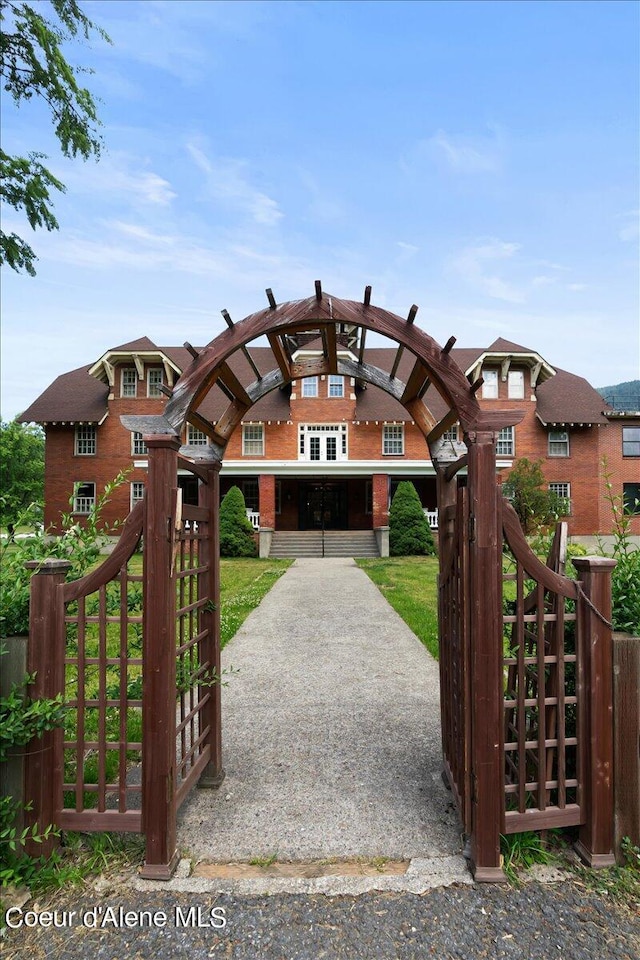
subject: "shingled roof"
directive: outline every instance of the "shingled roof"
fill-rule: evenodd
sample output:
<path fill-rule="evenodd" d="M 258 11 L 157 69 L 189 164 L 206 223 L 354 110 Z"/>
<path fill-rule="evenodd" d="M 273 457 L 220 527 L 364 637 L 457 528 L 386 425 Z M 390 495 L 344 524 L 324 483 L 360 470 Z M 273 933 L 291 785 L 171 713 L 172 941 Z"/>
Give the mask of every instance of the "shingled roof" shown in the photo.
<path fill-rule="evenodd" d="M 93 363 L 59 376 L 19 418 L 23 422 L 53 423 L 70 422 L 100 423 L 108 411 L 108 385 L 88 372 L 97 366 Z M 544 425 L 607 423 L 603 411 L 609 408 L 600 395 L 585 379 L 554 367 L 555 374 L 537 386 L 537 415 Z M 357 391 L 355 419 L 411 421 L 411 417 L 400 403 L 377 387 L 368 384 L 366 389 Z M 535 351 L 499 337 L 489 348 L 453 348 L 451 356 L 466 373 L 484 354 L 503 353 L 536 355 Z M 248 420 L 287 420 L 291 417 L 288 392 L 275 389 L 251 408 L 247 415 Z M 144 352 L 153 351 L 163 355 L 181 371 L 191 363 L 191 354 L 183 347 L 159 347 L 145 336 L 112 349 L 108 353 Z M 214 386 L 200 405 L 199 412 L 210 421 L 217 421 L 229 402 L 218 387 Z M 395 347 L 372 347 L 364 351 L 365 362 L 390 372 L 396 353 Z M 238 350 L 230 360 L 230 366 L 243 384 L 248 385 L 255 377 L 247 358 Z M 259 370 L 265 374 L 276 367 L 270 347 L 250 347 L 249 352 Z M 447 412 L 446 404 L 432 386 L 425 395 L 425 403 L 438 420 Z M 405 350 L 397 371 L 398 378 L 406 382 L 414 362 L 412 354 Z"/>

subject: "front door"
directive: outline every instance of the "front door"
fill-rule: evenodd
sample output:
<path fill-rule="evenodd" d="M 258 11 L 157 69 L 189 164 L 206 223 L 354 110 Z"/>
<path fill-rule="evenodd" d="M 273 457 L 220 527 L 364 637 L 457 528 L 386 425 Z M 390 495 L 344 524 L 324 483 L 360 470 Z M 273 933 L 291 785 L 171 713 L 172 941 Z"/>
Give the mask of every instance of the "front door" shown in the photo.
<path fill-rule="evenodd" d="M 299 529 L 304 530 L 322 530 L 347 529 L 347 487 L 346 482 L 311 481 L 300 483 L 300 490 Z"/>

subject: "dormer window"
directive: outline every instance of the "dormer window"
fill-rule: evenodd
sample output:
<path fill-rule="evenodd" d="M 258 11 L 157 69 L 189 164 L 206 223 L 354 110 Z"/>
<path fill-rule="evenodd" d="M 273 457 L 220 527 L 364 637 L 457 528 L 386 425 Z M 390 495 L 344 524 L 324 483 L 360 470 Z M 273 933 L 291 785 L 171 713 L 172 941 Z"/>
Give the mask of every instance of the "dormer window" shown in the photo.
<path fill-rule="evenodd" d="M 482 371 L 483 384 L 482 389 L 482 395 L 484 399 L 498 399 L 498 370 L 484 369 Z"/>
<path fill-rule="evenodd" d="M 137 396 L 137 372 L 135 367 L 124 367 L 121 372 L 121 397 L 133 398 Z"/>
<path fill-rule="evenodd" d="M 524 372 L 520 370 L 510 370 L 508 373 L 508 399 L 524 399 Z"/>
<path fill-rule="evenodd" d="M 164 372 L 162 367 L 150 367 L 147 372 L 147 396 L 151 398 L 160 397 L 162 396 L 162 392 L 160 388 L 164 382 Z"/>

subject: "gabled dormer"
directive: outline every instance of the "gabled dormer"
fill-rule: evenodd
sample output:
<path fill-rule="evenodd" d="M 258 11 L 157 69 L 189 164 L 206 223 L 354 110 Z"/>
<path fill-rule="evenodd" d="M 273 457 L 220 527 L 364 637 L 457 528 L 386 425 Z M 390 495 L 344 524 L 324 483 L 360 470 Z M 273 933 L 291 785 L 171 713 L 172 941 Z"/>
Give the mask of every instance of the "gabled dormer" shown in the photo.
<path fill-rule="evenodd" d="M 156 398 L 162 396 L 162 386 L 172 387 L 181 372 L 176 363 L 147 337 L 143 337 L 111 349 L 101 356 L 88 371 L 91 376 L 108 384 L 109 388 L 109 400 L 119 399 Z"/>
<path fill-rule="evenodd" d="M 539 385 L 554 376 L 556 372 L 539 353 L 499 337 L 489 348 L 476 357 L 465 373 L 472 382 L 482 376 L 484 381 L 482 389 L 482 399 L 511 399 L 516 400 L 535 399 L 535 391 Z M 500 388 L 500 383 L 506 384 L 506 388 Z"/>

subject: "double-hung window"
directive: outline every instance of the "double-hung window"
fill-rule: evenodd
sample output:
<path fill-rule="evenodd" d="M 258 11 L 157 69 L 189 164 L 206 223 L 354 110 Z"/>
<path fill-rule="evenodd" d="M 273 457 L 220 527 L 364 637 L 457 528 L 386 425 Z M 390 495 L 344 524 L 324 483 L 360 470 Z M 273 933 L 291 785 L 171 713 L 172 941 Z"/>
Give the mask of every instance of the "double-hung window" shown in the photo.
<path fill-rule="evenodd" d="M 318 376 L 303 378 L 302 385 L 302 398 L 314 398 L 318 397 Z"/>
<path fill-rule="evenodd" d="M 135 456 L 146 456 L 148 453 L 148 449 L 141 432 L 134 431 L 132 434 L 132 454 Z"/>
<path fill-rule="evenodd" d="M 571 499 L 570 482 L 552 482 L 548 484 L 550 493 L 554 494 L 563 501 L 562 509 L 563 511 L 563 515 L 568 516 L 571 512 Z"/>
<path fill-rule="evenodd" d="M 382 454 L 385 456 L 404 456 L 404 424 L 384 424 L 382 436 Z"/>
<path fill-rule="evenodd" d="M 205 433 L 189 424 L 187 427 L 187 445 L 194 446 L 206 446 L 208 442 L 208 438 Z"/>
<path fill-rule="evenodd" d="M 513 399 L 524 399 L 524 371 L 513 370 L 508 372 L 508 398 Z"/>
<path fill-rule="evenodd" d="M 337 397 L 339 398 L 344 397 L 344 380 L 343 376 L 329 375 L 328 386 L 328 396 L 332 398 Z"/>
<path fill-rule="evenodd" d="M 622 427 L 622 451 L 624 457 L 640 457 L 640 428 L 630 427 Z"/>
<path fill-rule="evenodd" d="M 242 450 L 243 456 L 264 456 L 264 424 L 244 424 L 242 430 Z"/>
<path fill-rule="evenodd" d="M 497 437 L 496 450 L 496 454 L 499 456 L 507 456 L 512 457 L 515 453 L 515 448 L 514 427 L 510 426 L 501 429 Z"/>
<path fill-rule="evenodd" d="M 498 371 L 494 369 L 483 369 L 482 372 L 483 383 L 482 388 L 482 395 L 484 399 L 497 399 L 499 395 L 498 390 Z"/>
<path fill-rule="evenodd" d="M 137 396 L 137 372 L 135 367 L 124 367 L 121 372 L 121 397 L 125 397 L 129 398 Z"/>
<path fill-rule="evenodd" d="M 162 367 L 150 367 L 147 372 L 147 397 L 160 397 L 163 395 L 160 388 L 164 381 L 164 372 Z"/>
<path fill-rule="evenodd" d="M 569 457 L 569 435 L 568 431 L 549 431 L 548 438 L 548 455 L 551 457 Z"/>
<path fill-rule="evenodd" d="M 132 509 L 144 496 L 145 486 L 143 481 L 133 481 L 130 486 L 130 505 Z"/>
<path fill-rule="evenodd" d="M 96 428 L 95 425 L 78 425 L 75 430 L 75 455 L 82 456 L 91 456 L 96 454 L 97 446 Z"/>
<path fill-rule="evenodd" d="M 95 505 L 96 499 L 96 486 L 94 482 L 77 482 L 74 487 L 73 508 L 73 513 L 85 515 L 89 514 Z"/>

